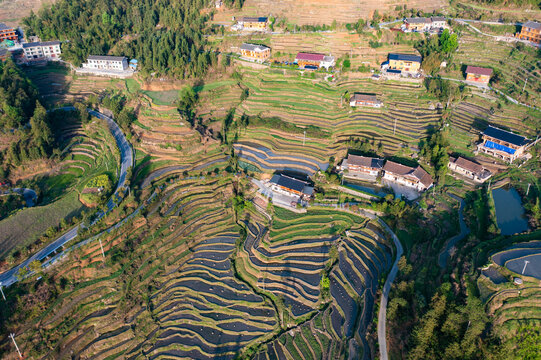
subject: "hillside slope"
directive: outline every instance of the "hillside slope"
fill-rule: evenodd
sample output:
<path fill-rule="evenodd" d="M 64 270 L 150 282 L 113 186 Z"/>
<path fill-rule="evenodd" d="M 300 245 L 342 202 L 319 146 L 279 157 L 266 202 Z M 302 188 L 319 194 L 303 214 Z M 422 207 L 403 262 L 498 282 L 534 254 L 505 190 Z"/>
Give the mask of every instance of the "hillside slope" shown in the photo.
<path fill-rule="evenodd" d="M 394 10 L 396 6 L 407 5 L 407 8 L 411 8 L 429 11 L 440 9 L 448 3 L 444 0 L 436 0 L 432 1 L 422 0 L 338 0 L 331 1 L 325 0 L 246 0 L 243 7 L 242 13 L 248 15 L 272 15 L 278 17 L 286 17 L 289 21 L 300 25 L 309 24 L 330 24 L 335 20 L 340 23 L 350 23 L 355 22 L 360 18 L 366 19 L 371 17 L 376 9 L 380 14 Z"/>

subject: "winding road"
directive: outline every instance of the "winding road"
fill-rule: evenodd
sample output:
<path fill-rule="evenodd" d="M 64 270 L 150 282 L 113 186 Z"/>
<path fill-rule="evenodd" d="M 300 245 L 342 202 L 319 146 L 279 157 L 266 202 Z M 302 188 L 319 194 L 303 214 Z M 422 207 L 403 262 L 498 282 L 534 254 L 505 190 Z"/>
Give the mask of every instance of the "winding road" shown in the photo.
<path fill-rule="evenodd" d="M 93 110 L 87 109 L 91 115 L 107 121 L 110 130 L 116 142 L 120 152 L 121 160 L 121 165 L 119 178 L 116 189 L 107 204 L 107 212 L 111 211 L 114 207 L 118 205 L 120 199 L 119 195 L 124 189 L 126 181 L 127 171 L 129 167 L 133 166 L 133 151 L 131 145 L 127 140 L 120 128 L 113 119 L 103 114 Z M 54 241 L 20 264 L 0 275 L 0 284 L 3 286 L 9 286 L 18 281 L 16 274 L 18 273 L 21 268 L 26 267 L 35 260 L 42 261 L 58 249 L 62 247 L 67 243 L 77 237 L 79 228 L 84 225 L 77 225 L 59 237 Z M 93 225 L 107 214 L 101 210 L 90 225 Z M 72 111 L 76 109 L 73 107 L 65 107 L 54 110 Z"/>
<path fill-rule="evenodd" d="M 398 238 L 387 224 L 382 219 L 378 217 L 378 221 L 387 232 L 392 236 L 396 249 L 396 257 L 392 268 L 385 282 L 382 292 L 378 316 L 378 340 L 380 355 L 380 360 L 388 360 L 388 356 L 386 338 L 386 312 L 390 290 L 398 271 L 398 263 L 403 253 L 403 248 Z"/>

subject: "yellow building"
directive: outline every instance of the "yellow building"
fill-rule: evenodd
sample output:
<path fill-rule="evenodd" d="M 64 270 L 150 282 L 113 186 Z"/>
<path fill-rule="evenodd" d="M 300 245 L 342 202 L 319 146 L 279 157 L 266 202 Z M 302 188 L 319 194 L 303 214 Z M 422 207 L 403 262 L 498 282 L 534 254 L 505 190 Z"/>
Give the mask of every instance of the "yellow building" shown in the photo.
<path fill-rule="evenodd" d="M 251 31 L 263 31 L 267 29 L 268 22 L 268 18 L 266 17 L 243 17 L 238 19 L 237 26 L 241 29 Z"/>
<path fill-rule="evenodd" d="M 522 25 L 521 31 L 518 35 L 518 39 L 529 41 L 537 44 L 541 44 L 541 23 L 536 22 L 532 21 L 528 21 Z"/>
<path fill-rule="evenodd" d="M 271 53 L 271 50 L 268 46 L 244 43 L 240 48 L 241 52 L 241 56 L 250 59 L 262 62 L 269 58 Z"/>
<path fill-rule="evenodd" d="M 466 73 L 466 80 L 470 82 L 472 82 L 479 83 L 484 85 L 488 85 L 490 78 L 492 74 L 493 70 L 489 68 L 476 67 L 472 66 L 467 66 Z"/>
<path fill-rule="evenodd" d="M 389 69 L 396 70 L 404 72 L 415 73 L 419 72 L 422 60 L 421 56 L 408 54 L 389 54 Z"/>

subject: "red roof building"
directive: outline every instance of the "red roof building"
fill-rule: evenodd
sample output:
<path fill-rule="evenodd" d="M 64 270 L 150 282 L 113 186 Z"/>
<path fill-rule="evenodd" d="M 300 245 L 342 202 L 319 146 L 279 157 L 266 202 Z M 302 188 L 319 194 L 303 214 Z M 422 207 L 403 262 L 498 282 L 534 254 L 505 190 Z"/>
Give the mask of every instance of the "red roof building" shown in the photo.
<path fill-rule="evenodd" d="M 493 70 L 489 68 L 485 68 L 472 66 L 467 66 L 466 73 L 466 81 L 467 81 L 484 84 L 484 85 L 488 85 L 491 76 L 493 72 Z"/>
<path fill-rule="evenodd" d="M 295 62 L 300 66 L 298 67 L 312 66 L 328 68 L 334 66 L 335 62 L 334 57 L 330 56 L 327 56 L 323 54 L 311 53 L 305 53 L 301 52 L 296 55 Z"/>

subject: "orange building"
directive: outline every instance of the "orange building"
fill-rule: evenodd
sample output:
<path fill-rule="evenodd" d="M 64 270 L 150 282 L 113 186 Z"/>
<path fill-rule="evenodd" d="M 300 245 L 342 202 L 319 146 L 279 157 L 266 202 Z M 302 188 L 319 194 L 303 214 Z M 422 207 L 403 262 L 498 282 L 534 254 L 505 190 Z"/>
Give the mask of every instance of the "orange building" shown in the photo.
<path fill-rule="evenodd" d="M 271 52 L 269 47 L 262 45 L 244 43 L 240 48 L 241 52 L 241 56 L 250 59 L 262 62 L 269 58 Z"/>
<path fill-rule="evenodd" d="M 541 23 L 533 21 L 528 21 L 522 25 L 521 32 L 517 35 L 519 39 L 529 41 L 537 44 L 541 44 Z"/>
<path fill-rule="evenodd" d="M 11 27 L 8 26 L 3 23 L 0 23 L 0 42 L 4 41 L 5 40 L 11 40 L 16 41 L 18 40 L 18 36 L 16 30 Z"/>
<path fill-rule="evenodd" d="M 489 68 L 485 68 L 472 66 L 467 66 L 466 73 L 466 81 L 478 83 L 486 85 L 489 83 L 493 70 Z"/>

